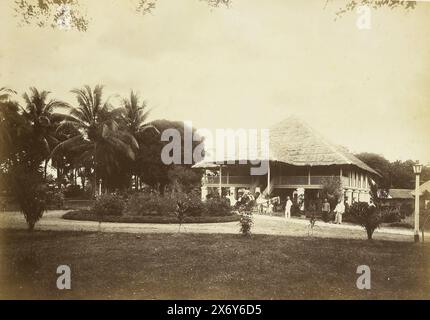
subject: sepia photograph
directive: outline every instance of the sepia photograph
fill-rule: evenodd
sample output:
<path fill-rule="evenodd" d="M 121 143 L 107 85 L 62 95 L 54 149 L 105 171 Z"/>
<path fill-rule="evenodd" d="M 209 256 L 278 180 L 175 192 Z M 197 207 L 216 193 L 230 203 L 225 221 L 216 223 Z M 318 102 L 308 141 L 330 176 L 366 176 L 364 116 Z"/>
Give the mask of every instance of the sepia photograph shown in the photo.
<path fill-rule="evenodd" d="M 243 316 L 263 317 L 273 311 L 265 300 L 430 300 L 430 1 L 357 0 L 1 0 L 0 9 L 0 300 L 124 300 L 165 301 L 157 315 L 168 319 Z"/>

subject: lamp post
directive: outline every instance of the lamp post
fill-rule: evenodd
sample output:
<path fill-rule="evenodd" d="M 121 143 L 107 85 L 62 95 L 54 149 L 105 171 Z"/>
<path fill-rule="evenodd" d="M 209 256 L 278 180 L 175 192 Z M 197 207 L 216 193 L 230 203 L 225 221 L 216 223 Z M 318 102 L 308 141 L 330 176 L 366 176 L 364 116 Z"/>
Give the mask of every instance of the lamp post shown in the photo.
<path fill-rule="evenodd" d="M 219 195 L 221 199 L 222 196 L 222 166 L 220 163 L 219 168 Z"/>
<path fill-rule="evenodd" d="M 420 206 L 419 199 L 419 184 L 420 176 L 422 169 L 422 165 L 417 161 L 415 162 L 417 163 L 413 165 L 413 169 L 416 176 L 415 185 L 415 201 L 414 232 L 414 241 L 417 242 L 419 241 L 419 204 Z"/>

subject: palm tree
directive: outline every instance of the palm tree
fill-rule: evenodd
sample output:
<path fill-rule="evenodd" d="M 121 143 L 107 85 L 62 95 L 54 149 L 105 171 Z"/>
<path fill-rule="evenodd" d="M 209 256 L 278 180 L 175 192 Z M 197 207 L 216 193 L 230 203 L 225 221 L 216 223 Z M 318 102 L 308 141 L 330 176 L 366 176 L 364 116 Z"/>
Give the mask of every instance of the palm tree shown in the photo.
<path fill-rule="evenodd" d="M 8 101 L 9 100 L 11 95 L 16 93 L 15 91 L 10 89 L 6 87 L 0 87 L 0 102 Z"/>
<path fill-rule="evenodd" d="M 56 108 L 60 108 L 66 105 L 64 102 L 54 99 L 48 100 L 49 91 L 40 91 L 33 87 L 30 87 L 30 94 L 24 93 L 23 96 L 25 103 L 25 107 L 22 107 L 24 117 L 29 121 L 33 129 L 35 136 L 43 149 L 43 154 L 45 155 L 44 174 L 44 178 L 46 179 L 49 156 L 53 147 L 59 143 L 59 142 L 55 135 L 55 129 L 62 117 L 54 112 Z"/>
<path fill-rule="evenodd" d="M 75 93 L 78 104 L 78 107 L 67 106 L 69 114 L 58 128 L 58 130 L 65 130 L 70 132 L 70 137 L 66 140 L 62 142 L 53 150 L 52 155 L 62 149 L 80 153 L 80 157 L 75 162 L 80 163 L 90 160 L 92 160 L 94 171 L 94 183 L 93 188 L 94 196 L 97 196 L 97 170 L 102 166 L 110 172 L 110 166 L 116 165 L 115 156 L 119 154 L 134 160 L 134 149 L 138 148 L 137 141 L 131 134 L 121 131 L 114 115 L 118 113 L 118 110 L 113 110 L 107 101 L 103 102 L 103 86 L 97 85 L 93 90 L 87 85 L 80 89 L 75 89 L 70 92 Z"/>
<path fill-rule="evenodd" d="M 139 97 L 137 93 L 131 91 L 129 99 L 123 99 L 123 101 L 120 115 L 121 123 L 129 133 L 136 137 L 139 133 L 149 128 L 156 128 L 152 125 L 147 123 L 147 119 L 151 111 L 152 110 L 148 109 L 145 100 L 139 105 Z"/>
<path fill-rule="evenodd" d="M 123 99 L 122 104 L 122 108 L 118 111 L 120 111 L 119 116 L 121 126 L 130 134 L 134 136 L 138 140 L 138 135 L 148 129 L 152 129 L 156 132 L 158 132 L 157 128 L 147 122 L 148 117 L 152 109 L 148 109 L 145 101 L 139 102 L 139 97 L 137 93 L 131 91 L 128 99 Z M 131 175 L 134 176 L 136 189 L 139 183 L 135 164 L 134 162 L 131 166 Z"/>

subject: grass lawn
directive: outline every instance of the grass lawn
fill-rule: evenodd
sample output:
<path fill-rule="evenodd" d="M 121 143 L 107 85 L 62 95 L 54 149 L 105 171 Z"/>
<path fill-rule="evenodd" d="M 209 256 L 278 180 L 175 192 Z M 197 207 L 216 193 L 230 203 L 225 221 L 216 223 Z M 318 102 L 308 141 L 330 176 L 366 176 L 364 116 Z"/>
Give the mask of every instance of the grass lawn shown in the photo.
<path fill-rule="evenodd" d="M 17 230 L 0 230 L 0 298 L 43 298 L 66 299 L 74 298 L 189 299 L 288 299 L 321 298 L 331 299 L 344 298 L 372 299 L 379 298 L 430 298 L 430 245 L 401 242 L 377 241 L 256 235 L 246 239 L 239 235 L 197 234 L 146 234 L 63 232 L 37 231 L 32 234 Z M 72 274 L 72 290 L 56 290 L 56 267 L 61 264 L 70 265 Z M 372 290 L 357 290 L 356 285 L 356 270 L 358 265 L 369 265 L 372 273 Z"/>

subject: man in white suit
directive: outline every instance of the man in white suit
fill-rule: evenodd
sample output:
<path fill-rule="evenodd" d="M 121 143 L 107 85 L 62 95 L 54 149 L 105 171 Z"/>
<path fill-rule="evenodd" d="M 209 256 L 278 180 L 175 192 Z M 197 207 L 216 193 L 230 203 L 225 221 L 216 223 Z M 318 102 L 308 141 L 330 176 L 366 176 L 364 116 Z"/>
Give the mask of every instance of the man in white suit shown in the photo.
<path fill-rule="evenodd" d="M 293 204 L 292 201 L 291 202 L 289 195 L 287 198 L 285 209 L 285 216 L 287 219 L 291 218 L 291 208 Z"/>

